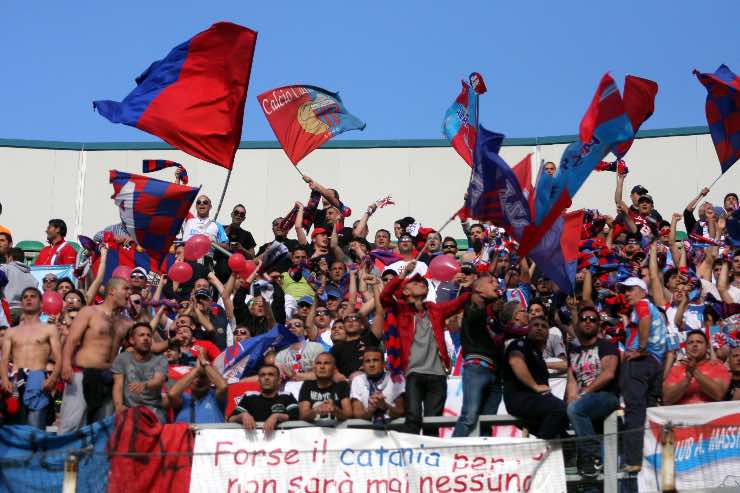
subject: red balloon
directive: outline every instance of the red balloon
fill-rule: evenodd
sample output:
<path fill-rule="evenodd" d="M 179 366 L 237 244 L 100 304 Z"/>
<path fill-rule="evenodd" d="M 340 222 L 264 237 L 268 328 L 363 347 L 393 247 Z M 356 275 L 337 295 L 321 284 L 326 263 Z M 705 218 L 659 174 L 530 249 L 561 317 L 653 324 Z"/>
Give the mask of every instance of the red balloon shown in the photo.
<path fill-rule="evenodd" d="M 228 260 L 228 265 L 232 272 L 237 273 L 241 273 L 245 269 L 246 265 L 246 259 L 243 254 L 237 252 L 231 255 Z"/>
<path fill-rule="evenodd" d="M 245 265 L 244 269 L 240 274 L 245 278 L 246 278 L 253 273 L 256 268 L 256 265 L 255 261 L 251 260 L 245 260 Z"/>
<path fill-rule="evenodd" d="M 112 277 L 129 280 L 133 269 L 130 267 L 123 265 L 118 265 L 114 270 L 111 276 Z"/>
<path fill-rule="evenodd" d="M 209 237 L 200 233 L 199 235 L 195 235 L 186 241 L 184 247 L 184 254 L 185 260 L 195 261 L 203 257 L 208 254 L 211 248 L 211 242 Z"/>
<path fill-rule="evenodd" d="M 63 301 L 62 297 L 59 293 L 55 291 L 50 290 L 43 293 L 42 300 L 42 311 L 49 315 L 57 315 L 61 313 L 63 305 Z"/>
<path fill-rule="evenodd" d="M 168 275 L 172 280 L 181 284 L 185 283 L 191 279 L 193 275 L 193 269 L 188 263 L 180 261 L 175 261 L 172 265 L 169 270 Z"/>
<path fill-rule="evenodd" d="M 459 263 L 452 257 L 448 255 L 437 255 L 431 262 L 429 266 L 429 271 L 433 279 L 445 282 L 451 281 L 461 270 Z"/>

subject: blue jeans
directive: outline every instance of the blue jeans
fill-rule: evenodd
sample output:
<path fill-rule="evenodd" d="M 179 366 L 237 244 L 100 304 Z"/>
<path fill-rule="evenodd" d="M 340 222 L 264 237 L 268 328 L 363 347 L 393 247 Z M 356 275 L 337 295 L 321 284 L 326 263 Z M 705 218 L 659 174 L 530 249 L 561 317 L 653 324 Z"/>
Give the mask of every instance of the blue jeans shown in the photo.
<path fill-rule="evenodd" d="M 452 437 L 468 437 L 475 426 L 480 414 L 496 414 L 502 398 L 502 391 L 500 382 L 495 371 L 476 365 L 469 365 L 464 368 L 462 376 L 463 398 L 461 413 L 454 428 Z"/>
<path fill-rule="evenodd" d="M 568 405 L 567 409 L 567 413 L 574 431 L 579 438 L 586 437 L 592 437 L 596 434 L 594 428 L 593 422 L 597 420 L 601 421 L 619 407 L 619 398 L 611 392 L 596 392 L 586 394 Z M 600 450 L 600 444 L 598 439 L 578 440 L 578 448 L 580 457 L 584 460 L 593 460 L 601 455 Z"/>

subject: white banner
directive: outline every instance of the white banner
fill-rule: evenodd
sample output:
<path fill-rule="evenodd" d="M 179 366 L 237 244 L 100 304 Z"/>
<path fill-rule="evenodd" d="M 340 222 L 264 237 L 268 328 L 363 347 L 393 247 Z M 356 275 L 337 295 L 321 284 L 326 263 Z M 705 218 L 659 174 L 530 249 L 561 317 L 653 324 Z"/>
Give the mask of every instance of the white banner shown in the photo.
<path fill-rule="evenodd" d="M 643 454 L 643 465 L 638 477 L 638 487 L 641 492 L 662 491 L 661 471 L 663 467 L 661 453 L 662 430 L 664 425 L 668 424 L 672 426 L 674 439 L 675 485 L 676 489 L 731 488 L 736 492 L 740 487 L 740 401 L 671 406 L 648 408 Z"/>
<path fill-rule="evenodd" d="M 440 438 L 410 435 L 404 433 L 349 429 L 306 428 L 273 432 L 267 439 L 261 431 L 248 432 L 240 429 L 202 429 L 196 434 L 190 486 L 190 493 L 438 493 L 491 491 L 512 492 L 567 492 L 562 450 L 537 439 L 509 438 Z"/>

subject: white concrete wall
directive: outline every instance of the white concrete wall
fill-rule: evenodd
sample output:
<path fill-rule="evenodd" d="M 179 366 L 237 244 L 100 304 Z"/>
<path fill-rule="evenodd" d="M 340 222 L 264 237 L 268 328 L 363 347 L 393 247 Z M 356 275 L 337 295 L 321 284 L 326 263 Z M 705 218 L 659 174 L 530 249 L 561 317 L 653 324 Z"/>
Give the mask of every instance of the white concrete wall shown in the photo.
<path fill-rule="evenodd" d="M 44 232 L 48 219 L 56 217 L 66 220 L 73 240 L 80 233 L 89 235 L 119 220 L 111 198 L 112 188 L 108 181 L 108 172 L 111 168 L 140 174 L 142 158 L 173 159 L 186 166 L 193 186 L 202 185 L 202 190 L 217 204 L 226 174 L 225 169 L 204 163 L 179 151 L 125 150 L 87 151 L 0 147 L 0 201 L 4 205 L 0 223 L 12 229 L 15 240 L 45 240 Z M 471 170 L 451 148 L 441 147 L 318 149 L 301 162 L 300 169 L 321 183 L 339 190 L 343 201 L 354 209 L 353 219 L 358 217 L 369 203 L 389 193 L 398 204 L 379 211 L 371 221 L 371 232 L 380 227 L 391 228 L 395 219 L 409 214 L 427 226 L 438 227 L 461 205 Z M 682 211 L 688 201 L 719 174 L 719 165 L 709 134 L 637 139 L 628 155 L 630 171 L 626 181 L 625 196 L 634 184 L 643 184 L 654 197 L 658 210 L 665 215 Z M 232 207 L 241 201 L 247 208 L 246 226 L 260 243 L 270 238 L 270 221 L 288 211 L 295 200 L 306 201 L 308 189 L 281 149 L 239 149 L 220 219 L 227 222 Z M 615 173 L 593 173 L 575 199 L 573 208 L 590 207 L 612 215 Z M 530 151 L 543 159 L 557 162 L 566 144 L 533 146 L 509 146 L 502 149 L 503 158 L 512 166 Z M 708 200 L 719 203 L 728 191 L 738 191 L 740 168 L 738 164 L 728 172 L 712 190 Z M 454 223 L 444 232 L 462 238 L 462 232 L 458 224 Z M 150 175 L 173 181 L 173 170 L 167 170 Z"/>

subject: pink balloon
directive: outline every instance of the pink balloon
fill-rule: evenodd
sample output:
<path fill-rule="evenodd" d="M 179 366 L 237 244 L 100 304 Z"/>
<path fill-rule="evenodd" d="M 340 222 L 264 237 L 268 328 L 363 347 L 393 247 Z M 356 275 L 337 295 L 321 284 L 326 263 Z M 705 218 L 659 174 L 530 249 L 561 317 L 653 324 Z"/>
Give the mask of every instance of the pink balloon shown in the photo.
<path fill-rule="evenodd" d="M 191 279 L 193 274 L 193 269 L 188 263 L 180 261 L 175 261 L 172 265 L 169 270 L 168 275 L 172 280 L 181 284 L 185 283 Z"/>
<path fill-rule="evenodd" d="M 228 260 L 228 265 L 232 272 L 239 273 L 243 271 L 246 267 L 246 259 L 243 254 L 237 252 L 231 255 Z"/>
<path fill-rule="evenodd" d="M 129 281 L 133 268 L 123 265 L 119 265 L 113 270 L 112 277 L 124 279 Z"/>
<path fill-rule="evenodd" d="M 59 293 L 55 291 L 50 290 L 45 292 L 42 297 L 42 311 L 49 315 L 57 315 L 61 313 L 63 305 L 63 301 L 62 297 Z"/>
<path fill-rule="evenodd" d="M 208 254 L 211 248 L 211 242 L 209 237 L 205 235 L 200 234 L 192 237 L 185 242 L 184 251 L 184 256 L 186 260 L 194 261 L 199 259 Z"/>
<path fill-rule="evenodd" d="M 452 257 L 448 255 L 437 255 L 431 262 L 429 266 L 429 271 L 433 279 L 445 282 L 451 281 L 461 270 L 459 263 Z"/>

